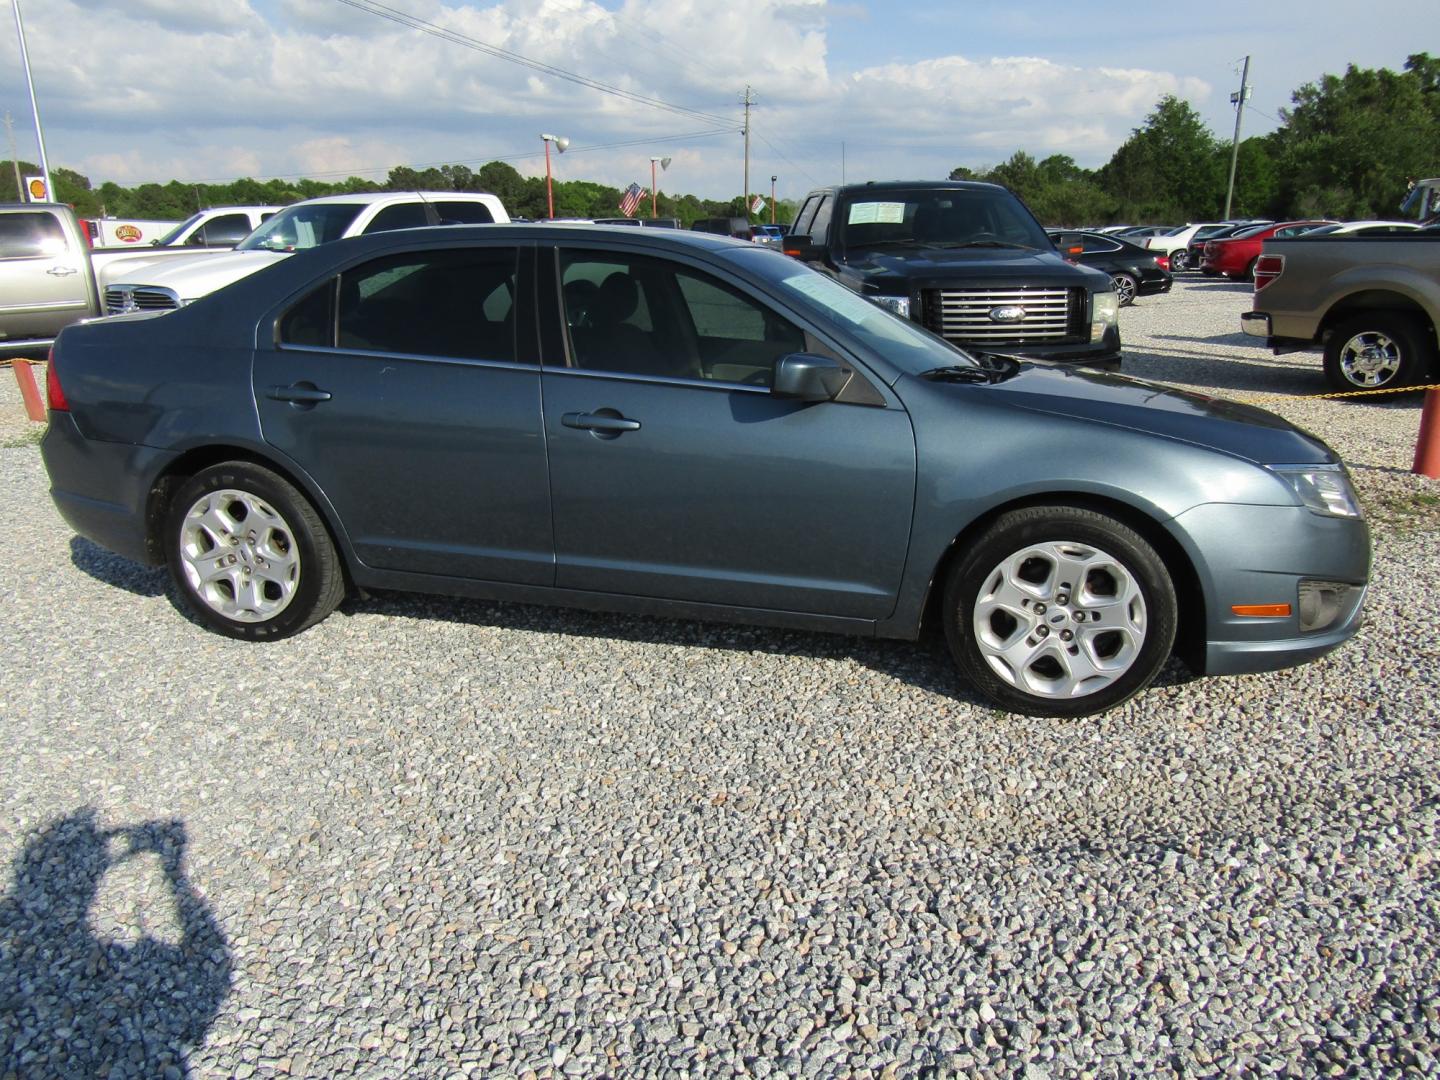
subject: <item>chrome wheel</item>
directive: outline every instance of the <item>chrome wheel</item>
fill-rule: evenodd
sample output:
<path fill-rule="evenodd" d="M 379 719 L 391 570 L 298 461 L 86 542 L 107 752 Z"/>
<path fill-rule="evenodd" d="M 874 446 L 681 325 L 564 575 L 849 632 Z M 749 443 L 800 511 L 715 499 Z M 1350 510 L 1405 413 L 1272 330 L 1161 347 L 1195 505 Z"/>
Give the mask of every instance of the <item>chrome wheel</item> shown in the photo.
<path fill-rule="evenodd" d="M 1118 273 L 1112 276 L 1112 285 L 1118 296 L 1118 301 L 1121 306 L 1131 305 L 1135 299 L 1137 287 L 1136 280 L 1128 274 Z"/>
<path fill-rule="evenodd" d="M 251 492 L 228 488 L 208 492 L 193 502 L 181 521 L 178 548 L 180 565 L 191 592 L 212 611 L 226 619 L 246 623 L 261 623 L 275 618 L 292 603 L 300 580 L 301 564 L 297 542 L 290 524 L 268 503 Z"/>
<path fill-rule="evenodd" d="M 1188 252 L 1183 247 L 1170 252 L 1170 267 L 1173 272 L 1183 271 L 1187 269 L 1188 261 Z"/>
<path fill-rule="evenodd" d="M 1148 632 L 1147 609 L 1138 578 L 1124 563 L 1102 549 L 1078 542 L 1050 541 L 1021 548 L 999 563 L 984 578 L 972 610 L 974 640 L 984 661 L 1004 682 L 1025 693 L 1047 698 L 1082 698 L 1108 688 L 1130 670 L 1141 653 Z"/>
<path fill-rule="evenodd" d="M 1403 353 L 1398 343 L 1386 334 L 1376 331 L 1364 331 L 1351 336 L 1339 349 L 1339 368 L 1346 381 L 1356 387 L 1377 388 L 1390 383 L 1399 372 L 1403 361 Z"/>

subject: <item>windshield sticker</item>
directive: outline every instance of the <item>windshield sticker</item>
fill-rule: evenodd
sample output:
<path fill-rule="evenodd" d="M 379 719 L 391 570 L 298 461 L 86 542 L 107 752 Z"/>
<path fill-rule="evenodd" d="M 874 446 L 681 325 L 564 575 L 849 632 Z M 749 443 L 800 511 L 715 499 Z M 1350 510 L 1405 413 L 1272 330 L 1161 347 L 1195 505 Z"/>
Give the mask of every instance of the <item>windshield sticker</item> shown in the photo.
<path fill-rule="evenodd" d="M 862 203 L 852 203 L 849 208 L 848 224 L 903 223 L 905 204 L 901 202 L 864 202 Z"/>
<path fill-rule="evenodd" d="M 868 324 L 877 317 L 883 318 L 883 312 L 870 301 L 818 274 L 808 272 L 785 278 L 782 283 L 787 287 L 820 304 L 835 315 L 857 326 Z"/>

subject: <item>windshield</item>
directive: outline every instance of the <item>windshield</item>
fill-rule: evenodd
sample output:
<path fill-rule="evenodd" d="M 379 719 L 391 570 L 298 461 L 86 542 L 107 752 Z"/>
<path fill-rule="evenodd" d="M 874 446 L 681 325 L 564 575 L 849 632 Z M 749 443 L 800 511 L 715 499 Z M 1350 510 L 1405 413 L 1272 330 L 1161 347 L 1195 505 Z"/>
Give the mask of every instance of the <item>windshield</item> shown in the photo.
<path fill-rule="evenodd" d="M 340 239 L 363 208 L 363 204 L 353 203 L 299 203 L 280 211 L 237 245 L 236 250 L 265 250 L 290 252 L 307 249 Z"/>
<path fill-rule="evenodd" d="M 1042 229 L 1017 198 L 1002 190 L 981 188 L 973 189 L 922 188 L 914 190 L 892 189 L 852 195 L 840 210 L 839 246 L 849 249 L 884 246 L 916 245 L 942 247 L 984 246 L 1047 249 L 1051 246 Z"/>
<path fill-rule="evenodd" d="M 809 313 L 819 322 L 837 327 L 846 336 L 857 338 L 866 346 L 902 370 L 917 374 L 942 367 L 978 367 L 973 358 L 943 339 L 864 298 L 831 278 L 781 256 L 775 257 L 786 261 L 779 275 L 772 273 L 780 263 L 766 263 L 767 276 L 776 284 L 785 298 Z"/>
<path fill-rule="evenodd" d="M 154 242 L 154 246 L 168 246 L 172 244 L 189 228 L 199 221 L 204 213 L 195 213 Z"/>

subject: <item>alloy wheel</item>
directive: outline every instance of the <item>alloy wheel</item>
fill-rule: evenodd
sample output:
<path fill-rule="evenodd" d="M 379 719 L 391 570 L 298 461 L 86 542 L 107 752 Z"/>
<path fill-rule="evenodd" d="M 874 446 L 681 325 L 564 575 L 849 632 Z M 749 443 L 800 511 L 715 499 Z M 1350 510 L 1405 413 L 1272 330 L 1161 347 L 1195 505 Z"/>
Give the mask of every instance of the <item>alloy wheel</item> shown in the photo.
<path fill-rule="evenodd" d="M 1351 336 L 1340 349 L 1339 365 L 1346 381 L 1358 387 L 1373 388 L 1384 386 L 1393 380 L 1401 367 L 1403 355 L 1399 345 L 1389 335 L 1376 331 L 1364 331 Z"/>
<path fill-rule="evenodd" d="M 208 492 L 193 503 L 180 524 L 179 553 L 184 576 L 193 594 L 211 610 L 229 620 L 258 624 L 274 618 L 290 606 L 300 580 L 301 563 L 293 529 L 277 511 L 255 494 L 234 488 Z"/>

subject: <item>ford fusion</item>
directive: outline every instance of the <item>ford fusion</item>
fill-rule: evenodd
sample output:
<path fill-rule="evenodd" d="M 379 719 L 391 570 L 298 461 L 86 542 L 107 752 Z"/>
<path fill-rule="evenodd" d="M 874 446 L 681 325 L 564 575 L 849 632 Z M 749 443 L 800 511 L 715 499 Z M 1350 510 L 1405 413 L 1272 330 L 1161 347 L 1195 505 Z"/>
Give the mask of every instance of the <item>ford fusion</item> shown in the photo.
<path fill-rule="evenodd" d="M 1267 412 L 1110 374 L 965 352 L 778 252 L 706 234 L 596 227 L 494 225 L 393 231 L 312 248 L 178 310 L 101 320 L 63 331 L 47 377 L 51 422 L 42 447 L 57 508 L 78 533 L 134 561 L 168 565 L 180 598 L 214 632 L 255 642 L 284 639 L 324 619 L 350 589 L 407 590 L 915 639 L 929 621 L 941 626 L 963 678 L 1006 710 L 1073 717 L 1109 709 L 1145 688 L 1174 652 L 1208 675 L 1272 670 L 1320 657 L 1356 633 L 1370 562 L 1369 536 L 1341 461 L 1321 442 Z"/>

